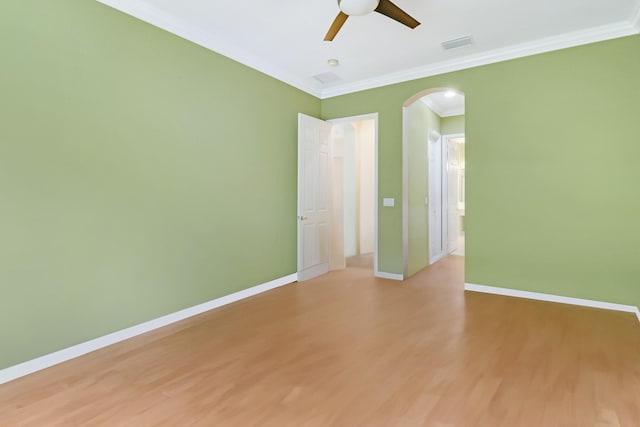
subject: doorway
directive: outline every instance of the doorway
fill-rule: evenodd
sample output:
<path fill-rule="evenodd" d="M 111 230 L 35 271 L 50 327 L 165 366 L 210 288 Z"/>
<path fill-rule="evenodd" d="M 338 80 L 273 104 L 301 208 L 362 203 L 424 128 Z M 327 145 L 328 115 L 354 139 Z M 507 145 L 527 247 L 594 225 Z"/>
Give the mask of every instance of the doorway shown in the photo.
<path fill-rule="evenodd" d="M 464 255 L 464 93 L 448 88 L 436 88 L 420 92 L 403 104 L 403 257 L 405 278 L 452 253 Z"/>
<path fill-rule="evenodd" d="M 465 134 L 441 135 L 433 129 L 429 134 L 428 155 L 428 219 L 429 241 L 429 263 L 433 264 L 443 257 L 450 254 L 464 256 L 465 176 Z"/>
<path fill-rule="evenodd" d="M 375 118 L 359 117 L 332 121 L 332 141 L 331 186 L 332 216 L 333 222 L 331 242 L 331 270 L 348 267 L 363 268 L 374 271 L 376 263 L 375 257 L 376 249 L 376 125 Z"/>
<path fill-rule="evenodd" d="M 364 268 L 374 271 L 376 194 L 375 189 L 375 161 L 376 157 L 375 144 L 375 119 L 365 119 L 354 121 L 340 122 L 333 124 L 332 135 L 332 216 L 335 225 L 332 230 L 331 270 L 347 267 Z"/>
<path fill-rule="evenodd" d="M 447 200 L 447 213 L 446 224 L 448 241 L 446 245 L 447 253 L 455 255 L 464 256 L 465 252 L 464 220 L 465 216 L 465 137 L 464 133 L 443 136 L 443 147 L 446 151 L 446 156 L 443 160 L 446 162 L 447 187 L 445 193 Z"/>
<path fill-rule="evenodd" d="M 371 269 L 376 276 L 386 274 L 378 272 L 377 224 L 378 220 L 377 203 L 377 146 L 378 114 L 365 115 L 332 120 L 327 122 L 299 113 L 298 149 L 298 281 L 310 279 L 336 269 L 345 268 L 348 264 L 354 267 Z"/>

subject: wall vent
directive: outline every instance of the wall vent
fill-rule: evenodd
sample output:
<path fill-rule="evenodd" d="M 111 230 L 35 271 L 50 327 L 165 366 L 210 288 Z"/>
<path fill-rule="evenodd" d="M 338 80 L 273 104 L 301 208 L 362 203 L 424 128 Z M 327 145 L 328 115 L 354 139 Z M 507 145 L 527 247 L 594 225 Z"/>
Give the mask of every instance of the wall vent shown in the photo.
<path fill-rule="evenodd" d="M 313 78 L 320 82 L 320 83 L 325 84 L 336 82 L 342 79 L 339 76 L 332 72 L 326 72 L 324 73 L 318 74 L 313 76 Z"/>
<path fill-rule="evenodd" d="M 455 39 L 449 40 L 441 43 L 442 47 L 446 50 L 448 50 L 463 47 L 472 44 L 472 41 L 471 36 L 467 35 L 467 36 L 460 37 Z"/>

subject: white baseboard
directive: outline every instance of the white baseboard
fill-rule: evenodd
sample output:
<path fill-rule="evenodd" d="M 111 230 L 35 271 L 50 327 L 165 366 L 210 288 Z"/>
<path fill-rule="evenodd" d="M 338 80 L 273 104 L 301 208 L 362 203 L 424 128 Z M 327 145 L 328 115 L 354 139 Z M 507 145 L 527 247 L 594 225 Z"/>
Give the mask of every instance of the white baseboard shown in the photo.
<path fill-rule="evenodd" d="M 441 253 L 429 258 L 429 265 L 431 265 L 437 262 L 442 259 L 445 255 L 444 253 Z"/>
<path fill-rule="evenodd" d="M 2 384 L 83 355 L 102 348 L 168 325 L 205 312 L 270 290 L 297 281 L 297 274 L 293 274 L 237 292 L 151 320 L 68 348 L 0 370 L 0 384 Z"/>
<path fill-rule="evenodd" d="M 387 279 L 396 280 L 400 281 L 404 280 L 404 276 L 401 274 L 390 273 L 384 272 L 379 272 L 379 271 L 374 273 L 374 276 L 377 277 Z"/>
<path fill-rule="evenodd" d="M 549 294 L 540 293 L 503 288 L 465 283 L 464 290 L 470 291 L 501 295 L 522 298 L 545 301 L 574 305 L 626 312 L 635 313 L 640 322 L 640 311 L 638 307 L 634 306 L 611 303 L 591 300 L 560 296 Z"/>

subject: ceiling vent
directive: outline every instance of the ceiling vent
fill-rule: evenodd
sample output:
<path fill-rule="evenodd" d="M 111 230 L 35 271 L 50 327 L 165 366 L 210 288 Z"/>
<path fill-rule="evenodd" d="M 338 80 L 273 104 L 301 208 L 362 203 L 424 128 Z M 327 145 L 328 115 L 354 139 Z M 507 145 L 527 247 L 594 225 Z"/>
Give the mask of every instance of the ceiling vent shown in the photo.
<path fill-rule="evenodd" d="M 320 82 L 320 83 L 325 84 L 336 82 L 342 80 L 339 76 L 332 72 L 326 72 L 324 73 L 318 74 L 313 76 L 313 78 Z"/>
<path fill-rule="evenodd" d="M 443 42 L 441 44 L 445 50 L 448 50 L 463 47 L 472 44 L 471 36 L 467 35 L 469 36 L 465 36 L 458 38 L 454 39 Z"/>

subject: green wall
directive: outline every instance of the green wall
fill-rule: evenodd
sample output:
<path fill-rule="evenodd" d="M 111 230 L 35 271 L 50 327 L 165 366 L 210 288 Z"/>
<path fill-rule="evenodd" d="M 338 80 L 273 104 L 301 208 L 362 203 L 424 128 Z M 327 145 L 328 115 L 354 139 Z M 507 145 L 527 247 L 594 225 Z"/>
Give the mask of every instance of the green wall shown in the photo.
<path fill-rule="evenodd" d="M 0 226 L 0 369 L 74 344 L 296 272 L 296 246 L 297 112 L 320 116 L 320 100 L 287 85 L 91 0 L 3 0 L 0 4 L 0 118 L 0 192 L 2 199 Z"/>
<path fill-rule="evenodd" d="M 296 268 L 296 113 L 333 118 L 379 112 L 379 197 L 394 197 L 396 208 L 379 208 L 379 270 L 402 274 L 402 103 L 414 94 L 432 87 L 451 87 L 465 92 L 467 145 L 466 282 L 640 305 L 639 264 L 636 256 L 640 230 L 635 224 L 640 201 L 635 195 L 639 180 L 640 134 L 640 35 L 392 85 L 321 101 L 280 82 L 93 1 L 4 0 L 0 6 L 0 117 L 0 192 L 3 201 L 0 224 L 0 369 L 83 341 L 294 272 Z"/>
<path fill-rule="evenodd" d="M 465 119 L 464 115 L 459 115 L 457 116 L 445 117 L 441 119 L 441 130 L 443 135 L 458 134 L 465 132 Z"/>
<path fill-rule="evenodd" d="M 637 191 L 640 173 L 637 163 L 640 156 L 640 78 L 640 36 L 632 36 L 431 77 L 323 100 L 322 113 L 326 119 L 379 111 L 379 196 L 400 198 L 402 190 L 401 152 L 402 130 L 402 104 L 417 92 L 436 87 L 451 87 L 466 93 L 466 282 L 640 306 L 640 264 L 637 259 L 640 228 L 636 226 L 640 203 Z M 380 209 L 380 237 L 381 271 L 402 273 L 401 208 L 397 203 L 395 208 Z"/>
<path fill-rule="evenodd" d="M 422 102 L 415 102 L 407 109 L 407 123 L 408 171 L 408 243 L 407 272 L 409 277 L 429 265 L 429 250 L 428 221 L 429 210 L 425 200 L 428 195 L 428 136 L 431 131 L 440 132 L 441 118 Z"/>

